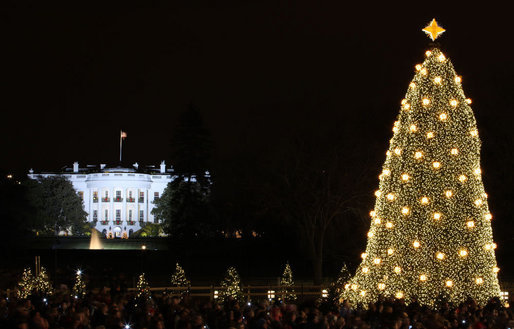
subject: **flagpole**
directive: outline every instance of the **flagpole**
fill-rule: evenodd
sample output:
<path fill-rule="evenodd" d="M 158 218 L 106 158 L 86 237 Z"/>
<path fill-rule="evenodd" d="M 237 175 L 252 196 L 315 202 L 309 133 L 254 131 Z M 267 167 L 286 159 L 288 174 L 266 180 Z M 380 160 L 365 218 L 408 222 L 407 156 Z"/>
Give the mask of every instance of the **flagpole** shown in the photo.
<path fill-rule="evenodd" d="M 122 159 L 122 130 L 120 130 L 120 155 L 119 160 L 121 165 Z"/>

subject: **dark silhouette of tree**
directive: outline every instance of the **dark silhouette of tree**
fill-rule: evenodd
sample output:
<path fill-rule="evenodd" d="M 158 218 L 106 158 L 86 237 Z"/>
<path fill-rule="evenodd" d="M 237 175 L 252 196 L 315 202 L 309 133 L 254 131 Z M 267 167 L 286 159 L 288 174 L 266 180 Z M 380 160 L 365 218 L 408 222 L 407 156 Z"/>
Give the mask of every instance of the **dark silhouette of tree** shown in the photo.
<path fill-rule="evenodd" d="M 88 225 L 86 219 L 87 213 L 83 210 L 82 199 L 78 196 L 71 183 L 65 177 L 57 176 L 51 177 L 40 177 L 36 180 L 27 179 L 24 183 L 27 189 L 27 197 L 29 205 L 35 210 L 35 214 L 29 223 L 32 230 L 45 234 L 56 234 L 61 231 L 68 231 L 75 235 L 81 235 L 88 231 Z"/>
<path fill-rule="evenodd" d="M 204 236 L 212 234 L 210 225 L 211 215 L 208 190 L 202 188 L 201 184 L 185 180 L 180 177 L 168 184 L 160 198 L 155 202 L 155 206 L 152 213 L 157 219 L 163 221 L 163 231 L 174 237 L 183 237 Z"/>
<path fill-rule="evenodd" d="M 211 161 L 213 143 L 209 132 L 206 128 L 200 113 L 194 105 L 190 104 L 186 111 L 182 112 L 179 117 L 177 124 L 173 130 L 171 145 L 171 156 L 175 174 L 186 181 L 191 181 L 193 177 L 204 187 L 210 187 L 210 183 L 209 174 L 205 174 L 211 170 L 210 160 Z"/>
<path fill-rule="evenodd" d="M 359 183 L 366 180 L 366 167 L 360 168 L 356 167 L 362 162 L 356 160 L 356 156 L 361 156 L 355 150 L 357 146 L 344 142 L 344 136 L 328 134 L 320 139 L 298 138 L 286 144 L 281 150 L 281 156 L 278 161 L 281 165 L 274 173 L 270 173 L 269 186 L 262 192 L 269 196 L 265 202 L 269 212 L 285 223 L 290 231 L 296 234 L 300 246 L 312 261 L 313 266 L 314 284 L 320 284 L 322 280 L 322 272 L 325 248 L 331 231 L 337 230 L 339 226 L 347 226 L 348 221 L 354 221 L 359 216 L 354 213 L 354 207 L 367 194 L 359 187 L 367 185 Z"/>
<path fill-rule="evenodd" d="M 188 237 L 212 234 L 211 224 L 212 214 L 210 200 L 211 189 L 210 162 L 212 150 L 212 143 L 210 135 L 203 122 L 201 115 L 194 106 L 190 105 L 180 116 L 174 130 L 171 145 L 171 153 L 174 169 L 175 179 L 167 185 L 160 199 L 156 201 L 156 205 L 152 212 L 157 219 L 163 222 L 164 231 L 174 237 Z"/>

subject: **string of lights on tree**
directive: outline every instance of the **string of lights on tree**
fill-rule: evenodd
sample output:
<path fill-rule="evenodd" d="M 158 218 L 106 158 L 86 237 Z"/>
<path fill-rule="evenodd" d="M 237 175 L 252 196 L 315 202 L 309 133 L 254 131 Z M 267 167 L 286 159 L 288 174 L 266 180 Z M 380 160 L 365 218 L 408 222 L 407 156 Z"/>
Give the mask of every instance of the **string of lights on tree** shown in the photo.
<path fill-rule="evenodd" d="M 186 278 L 185 273 L 185 272 L 181 266 L 177 262 L 175 271 L 171 277 L 171 287 L 175 287 L 186 288 L 182 290 L 175 290 L 175 294 L 176 293 L 180 295 L 187 293 L 190 285 L 190 281 Z"/>
<path fill-rule="evenodd" d="M 22 275 L 21 279 L 18 284 L 17 289 L 17 297 L 20 299 L 25 299 L 29 297 L 32 293 L 34 289 L 34 277 L 30 268 L 25 268 Z"/>
<path fill-rule="evenodd" d="M 326 293 L 322 292 L 322 296 L 319 302 L 328 302 L 329 305 L 338 305 L 341 301 L 341 296 L 343 292 L 343 288 L 352 276 L 345 263 L 343 265 L 335 281 L 331 283 L 327 289 Z"/>
<path fill-rule="evenodd" d="M 435 302 L 441 299 L 457 303 L 469 297 L 484 305 L 490 298 L 499 296 L 500 292 L 497 275 L 498 271 L 495 256 L 496 244 L 493 239 L 491 224 L 492 218 L 482 180 L 482 170 L 480 166 L 480 141 L 470 99 L 465 96 L 462 86 L 462 78 L 457 75 L 450 61 L 434 43 L 425 54 L 424 62 L 415 66 L 415 74 L 401 103 L 401 109 L 393 128 L 393 133 L 382 172 L 379 176 L 379 187 L 375 194 L 376 198 L 375 207 L 370 213 L 371 223 L 366 250 L 362 255 L 362 261 L 354 277 L 344 287 L 343 298 L 366 305 L 381 296 L 391 296 L 408 301 L 415 299 L 422 305 L 434 306 Z M 445 31 L 434 19 L 424 30 L 433 41 Z"/>
<path fill-rule="evenodd" d="M 243 300 L 243 293 L 241 289 L 241 280 L 239 275 L 237 271 L 234 267 L 229 267 L 223 279 L 220 284 L 221 290 L 218 299 L 223 303 L 230 299 L 240 302 Z"/>
<path fill-rule="evenodd" d="M 151 295 L 150 287 L 147 281 L 146 282 L 145 274 L 143 273 L 139 276 L 136 288 L 137 291 L 136 298 L 137 299 L 141 301 L 147 300 Z"/>
<path fill-rule="evenodd" d="M 38 293 L 39 295 L 44 296 L 49 296 L 53 294 L 53 287 L 45 268 L 41 266 L 41 268 L 38 275 L 34 277 L 34 291 Z"/>
<path fill-rule="evenodd" d="M 86 294 L 86 285 L 83 279 L 82 274 L 83 274 L 81 270 L 80 269 L 76 271 L 75 280 L 71 293 L 73 297 L 77 299 L 79 298 L 83 298 Z"/>
<path fill-rule="evenodd" d="M 297 299 L 297 296 L 293 287 L 294 287 L 294 283 L 292 270 L 289 263 L 286 263 L 283 274 L 282 274 L 280 282 L 281 292 L 281 298 L 282 298 L 284 302 L 288 303 L 293 301 Z"/>

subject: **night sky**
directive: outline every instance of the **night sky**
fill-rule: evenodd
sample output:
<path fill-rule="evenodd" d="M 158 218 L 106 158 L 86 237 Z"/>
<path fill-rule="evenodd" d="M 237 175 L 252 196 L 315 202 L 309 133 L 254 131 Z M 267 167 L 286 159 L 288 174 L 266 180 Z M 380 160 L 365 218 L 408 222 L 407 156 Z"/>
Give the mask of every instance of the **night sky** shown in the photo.
<path fill-rule="evenodd" d="M 490 134 L 495 135 L 495 120 L 511 121 L 513 108 L 487 106 L 501 99 L 512 98 L 512 45 L 508 13 L 496 8 L 452 8 L 402 7 L 349 7 L 340 1 L 320 4 L 294 1 L 259 1 L 255 3 L 201 4 L 163 9 L 118 8 L 118 10 L 72 9 L 61 10 L 14 8 L 5 9 L 2 22 L 2 88 L 1 168 L 8 171 L 33 168 L 40 170 L 58 169 L 77 160 L 83 163 L 115 162 L 118 156 L 119 129 L 127 131 L 126 160 L 153 163 L 167 158 L 172 129 L 179 113 L 191 102 L 200 109 L 215 141 L 217 157 L 223 158 L 237 152 L 264 147 L 295 127 L 315 122 L 311 129 L 323 130 L 323 123 L 344 120 L 349 112 L 358 111 L 360 115 L 352 115 L 351 120 L 373 120 L 366 131 L 355 132 L 383 144 L 384 152 L 391 134 L 390 128 L 417 63 L 421 61 L 430 40 L 420 30 L 435 16 L 447 31 L 440 40 L 444 51 L 452 60 L 458 73 L 463 76 L 465 93 L 474 100 L 474 109 L 485 145 Z M 320 110 L 318 103 L 329 103 Z"/>
<path fill-rule="evenodd" d="M 199 2 L 185 1 L 180 5 L 158 9 L 127 7 L 107 8 L 101 7 L 54 9 L 4 7 L 1 28 L 2 49 L 0 146 L 2 151 L 0 167 L 3 171 L 22 173 L 33 167 L 36 171 L 56 170 L 75 161 L 85 164 L 112 163 L 117 162 L 120 128 L 128 133 L 124 152 L 127 163 L 157 164 L 163 159 L 170 160 L 169 144 L 178 115 L 192 102 L 201 112 L 215 143 L 214 166 L 220 168 L 242 158 L 260 158 L 280 140 L 307 130 L 323 133 L 327 127 L 340 124 L 354 137 L 359 149 L 375 153 L 372 171 L 378 174 L 392 133 L 391 128 L 417 63 L 422 62 L 430 41 L 421 30 L 434 16 L 447 31 L 440 39 L 442 49 L 452 61 L 458 74 L 462 75 L 464 91 L 471 98 L 483 145 L 482 157 L 486 189 L 490 194 L 492 212 L 502 217 L 503 229 L 511 229 L 509 208 L 512 192 L 514 159 L 512 130 L 514 89 L 514 66 L 510 11 L 497 6 L 463 7 L 435 2 L 394 7 L 387 3 L 378 8 L 367 2 L 326 1 L 239 1 Z M 376 187 L 376 182 L 368 187 L 371 194 Z"/>

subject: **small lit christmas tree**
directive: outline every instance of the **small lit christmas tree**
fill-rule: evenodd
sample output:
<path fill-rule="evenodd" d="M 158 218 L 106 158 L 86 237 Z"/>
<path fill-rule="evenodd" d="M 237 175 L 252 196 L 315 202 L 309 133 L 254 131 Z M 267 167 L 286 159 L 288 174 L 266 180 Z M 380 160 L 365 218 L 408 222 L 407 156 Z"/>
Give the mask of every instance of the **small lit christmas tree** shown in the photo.
<path fill-rule="evenodd" d="M 34 289 L 34 285 L 35 279 L 30 268 L 25 268 L 23 272 L 22 277 L 19 283 L 18 284 L 17 293 L 17 297 L 20 299 L 25 299 L 29 297 L 32 293 Z"/>
<path fill-rule="evenodd" d="M 366 250 L 361 256 L 362 261 L 355 275 L 345 286 L 343 297 L 365 305 L 376 300 L 381 296 L 391 296 L 408 301 L 415 299 L 422 305 L 435 306 L 440 299 L 458 304 L 470 297 L 483 305 L 492 297 L 498 297 L 500 292 L 497 274 L 499 270 L 496 263 L 491 223 L 492 216 L 489 210 L 480 167 L 480 141 L 474 115 L 470 106 L 471 100 L 466 97 L 462 88 L 462 78 L 456 74 L 451 62 L 434 43 L 427 52 L 423 63 L 416 65 L 416 73 L 401 104 L 401 109 L 393 128 L 393 134 L 379 181 L 374 210 L 370 214 L 372 218 Z M 444 31 L 434 19 L 424 30 L 434 39 Z"/>
<path fill-rule="evenodd" d="M 346 265 L 347 264 L 343 264 L 343 265 L 336 280 L 335 285 L 342 288 L 350 279 L 351 278 L 351 274 Z"/>
<path fill-rule="evenodd" d="M 137 289 L 137 293 L 136 298 L 141 300 L 145 300 L 149 298 L 151 294 L 150 287 L 148 283 L 145 278 L 145 274 L 143 272 L 139 277 L 136 289 Z"/>
<path fill-rule="evenodd" d="M 293 275 L 291 268 L 289 264 L 290 263 L 286 263 L 280 282 L 281 290 L 281 295 L 284 302 L 288 303 L 293 301 L 297 299 L 297 296 L 293 287 L 294 286 Z"/>
<path fill-rule="evenodd" d="M 183 269 L 179 264 L 180 263 L 176 263 L 176 269 L 174 273 L 171 278 L 171 286 L 173 287 L 177 287 L 184 288 L 186 289 L 175 290 L 174 292 L 180 295 L 187 293 L 190 285 L 190 281 L 186 278 L 185 273 Z"/>
<path fill-rule="evenodd" d="M 75 281 L 74 285 L 72 289 L 72 296 L 75 298 L 83 298 L 86 294 L 86 286 L 84 280 L 83 282 L 82 273 L 81 269 L 76 271 Z"/>
<path fill-rule="evenodd" d="M 334 305 L 339 303 L 341 299 L 343 292 L 343 288 L 350 279 L 351 278 L 351 274 L 346 265 L 344 263 L 335 281 L 331 283 L 327 290 L 326 297 L 321 297 L 321 301 L 327 302 Z"/>
<path fill-rule="evenodd" d="M 243 294 L 240 286 L 241 282 L 240 277 L 237 271 L 234 267 L 229 267 L 221 284 L 222 288 L 219 295 L 219 301 L 223 302 L 227 301 L 230 297 L 239 302 L 243 301 Z"/>
<path fill-rule="evenodd" d="M 53 294 L 53 287 L 45 268 L 41 267 L 39 274 L 35 277 L 34 282 L 34 291 L 43 296 L 48 296 Z"/>

